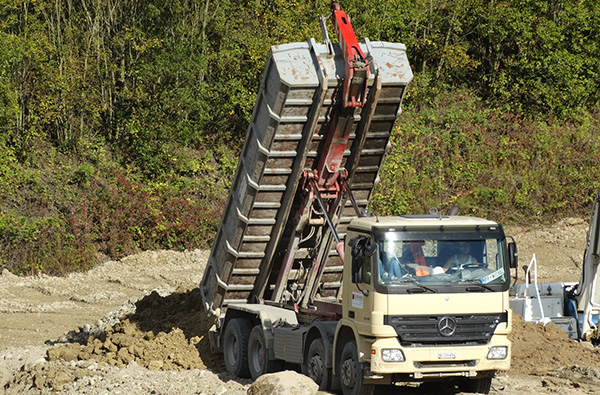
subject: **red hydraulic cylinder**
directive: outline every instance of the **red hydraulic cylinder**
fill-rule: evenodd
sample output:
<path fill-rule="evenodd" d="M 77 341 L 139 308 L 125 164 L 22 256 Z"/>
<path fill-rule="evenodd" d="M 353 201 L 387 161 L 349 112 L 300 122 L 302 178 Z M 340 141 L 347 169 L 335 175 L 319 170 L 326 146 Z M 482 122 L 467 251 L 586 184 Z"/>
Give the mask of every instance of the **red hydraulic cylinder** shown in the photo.
<path fill-rule="evenodd" d="M 345 12 L 340 9 L 340 5 L 336 2 L 332 2 L 333 22 L 346 64 L 345 71 L 343 95 L 343 103 L 344 107 L 363 107 L 366 99 L 367 85 L 369 74 L 369 61 L 365 56 L 361 49 L 351 24 Z"/>

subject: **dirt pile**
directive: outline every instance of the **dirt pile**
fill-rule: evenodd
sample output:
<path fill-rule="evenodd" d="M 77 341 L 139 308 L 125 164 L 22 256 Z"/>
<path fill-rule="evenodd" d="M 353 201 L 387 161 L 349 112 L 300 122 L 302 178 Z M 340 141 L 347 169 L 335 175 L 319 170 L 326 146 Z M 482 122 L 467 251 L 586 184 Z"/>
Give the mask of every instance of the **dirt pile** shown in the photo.
<path fill-rule="evenodd" d="M 114 367 L 99 363 L 93 360 L 83 361 L 56 361 L 33 364 L 27 364 L 14 374 L 9 381 L 0 387 L 0 393 L 8 395 L 36 394 L 34 395 L 59 393 L 63 395 L 98 394 L 189 394 L 246 395 L 250 384 L 249 380 L 234 379 L 230 374 L 217 374 L 209 370 L 194 369 L 188 370 L 172 370 L 166 371 L 150 370 L 140 366 L 133 362 L 122 368 Z"/>
<path fill-rule="evenodd" d="M 75 381 L 90 377 L 99 376 L 101 372 L 87 369 L 91 363 L 83 363 L 78 366 L 74 365 L 73 366 L 60 364 L 59 365 L 45 364 L 37 364 L 21 371 L 5 386 L 4 390 L 11 393 L 24 392 L 31 390 L 37 390 L 41 391 L 49 389 L 56 391 L 60 391 L 70 385 Z"/>
<path fill-rule="evenodd" d="M 561 327 L 553 323 L 548 323 L 547 325 L 528 323 L 520 315 L 514 314 L 513 329 L 509 337 L 512 343 L 512 357 L 510 374 L 519 375 L 546 375 L 560 367 L 564 367 L 574 371 L 581 368 L 594 368 L 600 366 L 600 349 L 594 348 L 589 344 L 569 339 Z"/>
<path fill-rule="evenodd" d="M 105 262 L 84 273 L 72 273 L 65 277 L 43 276 L 14 276 L 6 271 L 0 275 L 0 347 L 37 345 L 59 338 L 66 333 L 65 341 L 71 339 L 69 330 L 98 335 L 116 324 L 123 315 L 131 313 L 135 310 L 134 303 L 154 290 L 158 291 L 160 295 L 168 295 L 179 289 L 191 289 L 197 287 L 201 280 L 210 251 L 195 250 L 182 252 L 170 251 L 148 251 L 118 260 Z"/>
<path fill-rule="evenodd" d="M 155 370 L 209 369 L 220 371 L 224 369 L 222 357 L 211 353 L 208 337 L 208 330 L 213 322 L 202 310 L 199 288 L 186 291 L 179 290 L 172 294 L 164 297 L 154 292 L 137 302 L 135 312 L 99 336 L 87 336 L 79 333 L 80 342 L 54 346 L 47 350 L 48 361 L 64 360 L 73 361 L 93 359 L 111 366 L 123 367 L 134 361 L 140 366 Z"/>

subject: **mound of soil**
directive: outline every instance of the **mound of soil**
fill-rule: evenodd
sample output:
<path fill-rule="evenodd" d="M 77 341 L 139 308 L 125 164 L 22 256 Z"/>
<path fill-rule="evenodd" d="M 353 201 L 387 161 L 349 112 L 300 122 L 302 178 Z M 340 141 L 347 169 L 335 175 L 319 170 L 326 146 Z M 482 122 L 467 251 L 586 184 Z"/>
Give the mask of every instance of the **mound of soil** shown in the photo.
<path fill-rule="evenodd" d="M 551 322 L 545 325 L 525 322 L 522 316 L 514 314 L 512 333 L 508 336 L 512 343 L 512 355 L 510 375 L 546 375 L 560 367 L 600 367 L 600 349 L 594 348 L 590 343 L 579 342 L 569 339 L 561 327 Z"/>
<path fill-rule="evenodd" d="M 223 372 L 224 367 L 221 355 L 211 353 L 208 335 L 208 331 L 213 322 L 204 312 L 201 307 L 200 290 L 196 288 L 188 291 L 179 290 L 168 296 L 160 296 L 157 292 L 153 292 L 137 302 L 135 312 L 126 317 L 113 327 L 108 329 L 99 336 L 90 336 L 84 341 L 55 346 L 48 349 L 47 356 L 49 361 L 63 360 L 73 361 L 93 359 L 111 366 L 123 367 L 134 361 L 141 366 L 155 370 L 209 369 Z"/>

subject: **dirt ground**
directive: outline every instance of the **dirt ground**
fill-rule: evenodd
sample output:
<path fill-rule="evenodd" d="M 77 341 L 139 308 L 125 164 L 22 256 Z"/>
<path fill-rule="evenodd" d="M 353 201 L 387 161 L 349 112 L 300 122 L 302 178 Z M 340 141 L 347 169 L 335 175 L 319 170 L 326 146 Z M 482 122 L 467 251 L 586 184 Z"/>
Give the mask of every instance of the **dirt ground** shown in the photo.
<path fill-rule="evenodd" d="M 209 251 L 168 252 L 170 251 L 137 253 L 118 262 L 106 261 L 86 273 L 76 273 L 64 278 L 43 276 L 17 277 L 5 271 L 0 277 L 0 391 L 7 394 L 28 393 L 98 394 L 107 393 L 164 394 L 192 393 L 205 394 L 245 394 L 252 382 L 232 377 L 226 373 L 221 356 L 211 354 L 206 334 L 211 323 L 202 310 L 197 286 L 200 282 Z M 585 394 L 600 393 L 600 351 L 589 344 L 570 341 L 561 329 L 553 324 L 545 326 L 526 323 L 517 315 L 511 337 L 513 344 L 512 369 L 501 373 L 493 380 L 492 393 L 508 394 L 537 393 Z M 521 266 L 527 265 L 535 253 L 538 267 L 537 274 L 539 282 L 575 282 L 579 280 L 587 229 L 587 220 L 568 219 L 553 225 L 529 229 L 516 227 L 505 230 L 517 240 Z M 458 390 L 449 386 L 410 386 L 380 389 L 377 393 L 432 394 L 457 394 Z M 523 281 L 523 270 L 518 274 Z"/>

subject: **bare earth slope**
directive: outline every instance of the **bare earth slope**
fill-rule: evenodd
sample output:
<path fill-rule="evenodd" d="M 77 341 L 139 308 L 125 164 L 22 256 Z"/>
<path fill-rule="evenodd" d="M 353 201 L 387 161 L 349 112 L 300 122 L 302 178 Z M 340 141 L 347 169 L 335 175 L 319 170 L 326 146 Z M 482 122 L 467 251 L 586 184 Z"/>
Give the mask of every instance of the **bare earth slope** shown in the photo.
<path fill-rule="evenodd" d="M 222 357 L 210 353 L 206 332 L 211 323 L 203 312 L 197 290 L 208 255 L 208 251 L 173 252 L 146 252 L 125 258 L 118 262 L 106 262 L 85 273 L 73 274 L 65 278 L 46 277 L 16 277 L 5 271 L 0 278 L 0 391 L 8 394 L 27 393 L 113 393 L 160 394 L 201 393 L 205 394 L 246 393 L 251 382 L 234 378 L 223 372 Z M 589 345 L 571 341 L 553 324 L 543 327 L 516 319 L 514 324 L 512 369 L 499 375 L 493 382 L 493 392 L 507 394 L 536 393 L 586 394 L 600 392 L 600 353 Z M 570 219 L 548 227 L 506 229 L 519 243 L 520 266 L 528 264 L 534 252 L 538 262 L 538 280 L 548 282 L 577 281 L 585 245 L 586 221 Z M 421 388 L 408 386 L 390 391 L 414 394 L 438 393 L 457 394 L 454 388 L 425 386 Z M 389 388 L 378 392 L 390 392 Z"/>

